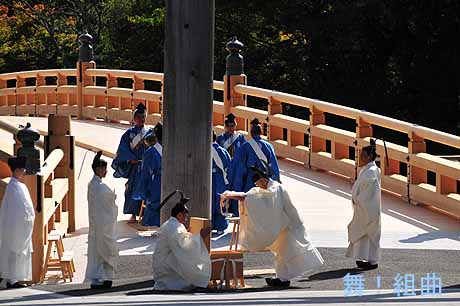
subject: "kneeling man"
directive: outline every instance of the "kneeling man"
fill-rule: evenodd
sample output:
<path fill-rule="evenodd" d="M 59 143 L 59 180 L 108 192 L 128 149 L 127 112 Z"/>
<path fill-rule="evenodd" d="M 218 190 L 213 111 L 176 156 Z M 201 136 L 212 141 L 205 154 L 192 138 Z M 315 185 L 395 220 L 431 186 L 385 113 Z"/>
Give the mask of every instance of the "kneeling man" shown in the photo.
<path fill-rule="evenodd" d="M 154 290 L 176 290 L 185 291 L 190 290 L 196 287 L 207 287 L 211 276 L 211 263 L 208 251 L 202 237 L 208 236 L 211 230 L 210 227 L 201 230 L 200 235 L 193 235 L 187 231 L 185 226 L 189 213 L 188 207 L 184 204 L 190 199 L 182 197 L 180 201 L 172 208 L 171 216 L 166 222 L 161 225 L 159 233 L 159 239 L 153 254 Z M 171 194 L 163 202 L 160 207 L 170 198 Z"/>
<path fill-rule="evenodd" d="M 290 285 L 290 280 L 300 276 L 306 272 L 317 268 L 323 264 L 323 259 L 308 237 L 304 224 L 290 199 L 289 195 L 280 183 L 270 179 L 267 172 L 252 166 L 254 173 L 253 179 L 256 186 L 245 193 L 238 193 L 227 191 L 222 194 L 222 201 L 229 199 L 236 199 L 244 202 L 240 212 L 240 242 L 242 249 L 254 252 L 269 250 L 275 254 L 275 264 L 276 278 L 267 278 L 266 281 L 269 286 L 281 287 Z"/>

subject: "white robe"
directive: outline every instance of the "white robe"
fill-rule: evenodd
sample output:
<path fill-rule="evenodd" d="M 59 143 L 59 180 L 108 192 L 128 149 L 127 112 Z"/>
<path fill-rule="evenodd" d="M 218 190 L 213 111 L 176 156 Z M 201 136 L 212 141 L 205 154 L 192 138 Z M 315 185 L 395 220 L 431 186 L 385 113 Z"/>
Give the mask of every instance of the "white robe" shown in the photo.
<path fill-rule="evenodd" d="M 346 256 L 359 260 L 365 260 L 375 262 L 379 259 L 381 229 L 381 179 L 380 170 L 374 162 L 369 162 L 360 172 L 358 178 L 353 186 L 352 191 L 353 217 L 348 227 L 348 235 L 349 245 Z"/>
<path fill-rule="evenodd" d="M 175 217 L 172 217 L 160 226 L 159 239 L 154 251 L 153 258 L 154 290 L 189 290 L 195 287 L 207 287 L 211 276 L 211 263 L 209 254 L 203 240 L 199 234 L 193 235 L 186 230 L 185 226 L 178 221 Z"/>
<path fill-rule="evenodd" d="M 265 250 L 269 250 L 273 252 L 275 256 L 275 270 L 278 278 L 285 280 L 289 280 L 301 276 L 308 271 L 314 270 L 325 262 L 318 251 L 313 245 L 308 236 L 303 222 L 284 187 L 276 181 L 270 180 L 266 190 L 258 187 L 254 187 L 247 192 L 246 195 L 243 208 L 240 212 L 240 243 L 243 250 L 247 250 L 255 252 Z"/>
<path fill-rule="evenodd" d="M 118 256 L 118 248 L 116 244 L 116 225 L 118 209 L 115 203 L 116 196 L 115 192 L 108 187 L 98 176 L 94 175 L 88 186 L 88 206 L 89 222 L 88 245 L 88 262 L 85 277 L 86 282 L 94 282 L 106 280 L 112 280 Z"/>
<path fill-rule="evenodd" d="M 32 237 L 35 215 L 34 207 L 27 186 L 15 178 L 12 177 L 6 189 L 0 210 L 0 277 L 8 280 L 12 283 L 19 281 L 29 281 L 32 277 Z"/>

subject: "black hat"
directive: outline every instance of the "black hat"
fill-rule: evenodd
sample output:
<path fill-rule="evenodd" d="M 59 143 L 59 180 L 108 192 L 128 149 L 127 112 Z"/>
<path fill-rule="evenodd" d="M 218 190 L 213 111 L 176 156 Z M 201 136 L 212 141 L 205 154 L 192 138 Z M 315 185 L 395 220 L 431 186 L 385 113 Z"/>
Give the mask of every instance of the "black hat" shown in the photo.
<path fill-rule="evenodd" d="M 252 179 L 254 183 L 261 178 L 265 178 L 268 179 L 269 177 L 268 173 L 264 170 L 254 165 L 249 168 L 254 172 Z"/>
<path fill-rule="evenodd" d="M 26 157 L 22 156 L 17 156 L 19 157 L 14 157 L 8 158 L 8 164 L 11 170 L 14 172 L 15 169 L 19 169 L 27 167 L 26 166 Z"/>
<path fill-rule="evenodd" d="M 159 122 L 155 125 L 154 130 L 154 134 L 157 139 L 161 144 L 162 141 L 162 127 L 163 127 L 161 123 Z"/>
<path fill-rule="evenodd" d="M 224 120 L 225 125 L 234 124 L 236 124 L 235 118 L 237 118 L 231 113 L 229 113 L 225 118 L 225 122 Z"/>
<path fill-rule="evenodd" d="M 96 155 L 93 160 L 92 167 L 93 171 L 96 171 L 96 168 L 101 167 L 107 166 L 107 162 L 101 158 L 103 152 L 102 151 L 98 151 L 96 154 Z"/>
<path fill-rule="evenodd" d="M 146 107 L 143 103 L 139 103 L 136 107 L 135 111 L 134 112 L 134 117 L 136 114 L 143 115 L 146 113 Z"/>
<path fill-rule="evenodd" d="M 254 118 L 251 122 L 250 120 L 250 124 L 253 125 L 260 125 L 261 123 L 258 118 Z"/>

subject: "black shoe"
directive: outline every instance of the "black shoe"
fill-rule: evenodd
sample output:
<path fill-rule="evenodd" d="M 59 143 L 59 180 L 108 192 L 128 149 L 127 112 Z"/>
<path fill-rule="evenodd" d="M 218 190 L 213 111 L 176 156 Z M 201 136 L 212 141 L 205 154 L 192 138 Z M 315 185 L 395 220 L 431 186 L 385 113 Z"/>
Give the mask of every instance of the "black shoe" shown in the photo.
<path fill-rule="evenodd" d="M 364 270 L 371 270 L 376 269 L 378 268 L 378 264 L 377 263 L 375 264 L 370 264 L 369 262 L 365 262 L 365 265 L 361 268 Z"/>
<path fill-rule="evenodd" d="M 265 279 L 268 286 L 275 287 L 289 287 L 290 285 L 290 281 L 282 281 L 278 278 L 267 278 Z"/>
<path fill-rule="evenodd" d="M 366 264 L 366 262 L 361 260 L 357 260 L 356 263 L 357 267 L 360 268 L 364 268 Z"/>
<path fill-rule="evenodd" d="M 22 284 L 21 284 L 18 282 L 17 282 L 13 284 L 12 284 L 9 282 L 7 282 L 7 288 L 11 289 L 22 288 L 28 287 L 26 285 Z"/>
<path fill-rule="evenodd" d="M 112 281 L 108 280 L 107 280 L 103 282 L 103 287 L 106 289 L 108 289 L 112 287 Z"/>

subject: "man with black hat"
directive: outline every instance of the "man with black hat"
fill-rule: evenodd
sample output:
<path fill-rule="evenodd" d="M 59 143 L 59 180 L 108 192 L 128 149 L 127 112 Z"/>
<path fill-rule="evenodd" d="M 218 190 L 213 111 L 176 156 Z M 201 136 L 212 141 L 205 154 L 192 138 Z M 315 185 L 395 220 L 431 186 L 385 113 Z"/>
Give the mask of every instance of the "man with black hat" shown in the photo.
<path fill-rule="evenodd" d="M 8 159 L 8 164 L 13 174 L 5 192 L 0 209 L 0 283 L 5 278 L 7 288 L 17 288 L 26 287 L 21 282 L 32 280 L 32 237 L 35 215 L 34 207 L 27 186 L 24 184 L 26 159 L 25 157 L 13 157 Z"/>
<path fill-rule="evenodd" d="M 251 139 L 247 140 L 240 148 L 233 161 L 231 177 L 231 188 L 236 191 L 241 191 L 245 192 L 251 189 L 254 185 L 252 177 L 254 174 L 250 167 L 254 165 L 267 171 L 270 178 L 279 182 L 280 178 L 279 168 L 275 152 L 273 146 L 267 141 L 261 138 L 262 132 L 261 122 L 256 118 L 251 121 L 251 130 L 250 128 Z"/>
<path fill-rule="evenodd" d="M 245 140 L 244 136 L 236 131 L 237 123 L 235 119 L 236 117 L 230 112 L 225 118 L 224 123 L 224 127 L 225 131 L 221 135 L 217 136 L 216 142 L 222 147 L 226 149 L 230 154 L 231 157 L 234 158 L 235 153 L 241 146 L 246 140 Z"/>
<path fill-rule="evenodd" d="M 88 262 L 85 277 L 85 282 L 91 282 L 91 289 L 102 289 L 111 287 L 115 268 L 118 257 L 118 249 L 116 243 L 116 234 L 115 230 L 116 226 L 118 210 L 117 206 L 115 202 L 116 197 L 116 193 L 105 184 L 102 180 L 106 175 L 107 171 L 107 162 L 101 158 L 102 151 L 98 151 L 93 161 L 92 166 L 94 175 L 88 186 L 88 192 L 87 196 L 88 204 L 89 227 L 88 236 Z"/>
<path fill-rule="evenodd" d="M 245 211 L 240 216 L 239 242 L 243 250 L 257 252 L 268 250 L 274 253 L 276 277 L 266 279 L 267 285 L 277 287 L 288 287 L 291 280 L 319 267 L 324 263 L 323 259 L 308 237 L 303 221 L 284 187 L 276 181 L 271 179 L 265 169 L 252 166 L 251 169 L 254 173 L 252 177 L 255 186 L 246 193 L 227 191 L 221 195 L 221 206 L 226 200 L 234 199 L 241 201 Z"/>
<path fill-rule="evenodd" d="M 149 132 L 145 137 L 145 143 L 148 148 L 143 155 L 142 164 L 141 177 L 139 185 L 134 197 L 135 200 L 144 200 L 146 205 L 142 219 L 142 226 L 160 226 L 160 208 L 159 208 L 161 197 L 161 186 L 162 152 L 162 126 L 159 122 L 154 128 L 154 132 Z"/>
<path fill-rule="evenodd" d="M 124 214 L 131 214 L 131 218 L 128 222 L 135 222 L 140 210 L 141 201 L 133 199 L 134 192 L 137 190 L 140 179 L 141 167 L 141 163 L 146 147 L 143 140 L 144 138 L 151 129 L 144 126 L 146 118 L 146 108 L 143 103 L 139 103 L 134 112 L 133 123 L 134 121 L 134 126 L 130 127 L 122 136 L 117 152 L 116 156 L 112 163 L 112 167 L 114 170 L 114 177 L 118 178 L 121 177 L 128 179 L 125 192 L 125 199 L 123 211 Z"/>
<path fill-rule="evenodd" d="M 187 231 L 185 225 L 187 222 L 189 210 L 186 204 L 190 199 L 184 197 L 180 191 L 175 191 L 166 197 L 164 201 L 160 204 L 160 208 L 177 192 L 181 194 L 181 198 L 172 209 L 171 216 L 166 222 L 161 225 L 159 233 L 159 238 L 154 251 L 153 258 L 154 290 L 178 290 L 183 291 L 190 290 L 196 287 L 207 287 L 209 281 L 211 276 L 211 263 L 209 254 L 203 239 L 209 235 L 211 228 L 202 229 L 200 235 L 194 235 Z"/>

